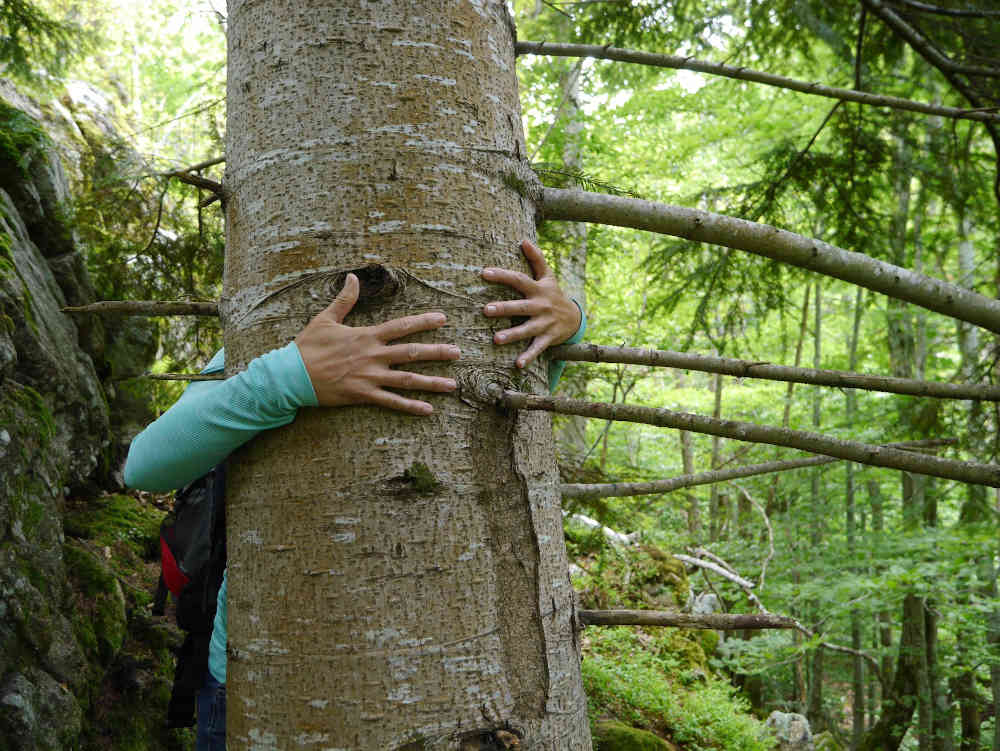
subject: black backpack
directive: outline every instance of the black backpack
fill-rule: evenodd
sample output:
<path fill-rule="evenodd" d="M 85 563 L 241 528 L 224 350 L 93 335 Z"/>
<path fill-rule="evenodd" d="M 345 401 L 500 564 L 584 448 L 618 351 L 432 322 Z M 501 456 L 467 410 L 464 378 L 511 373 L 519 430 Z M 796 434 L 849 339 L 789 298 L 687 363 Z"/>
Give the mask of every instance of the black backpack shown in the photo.
<path fill-rule="evenodd" d="M 153 605 L 153 615 L 163 615 L 168 592 L 173 593 L 177 600 L 177 624 L 186 633 L 184 642 L 177 652 L 177 664 L 167 718 L 167 728 L 194 726 L 197 693 L 203 685 L 208 668 L 208 652 L 216 611 L 217 598 L 226 564 L 225 517 L 225 463 L 219 465 L 175 494 L 174 510 L 163 520 L 160 530 L 161 573 Z"/>

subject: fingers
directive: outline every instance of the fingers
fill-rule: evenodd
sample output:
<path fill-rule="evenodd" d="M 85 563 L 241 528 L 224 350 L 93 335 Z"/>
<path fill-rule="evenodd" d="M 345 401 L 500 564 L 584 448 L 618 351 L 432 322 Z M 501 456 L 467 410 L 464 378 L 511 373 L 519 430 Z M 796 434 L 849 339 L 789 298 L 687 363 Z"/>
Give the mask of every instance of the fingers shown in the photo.
<path fill-rule="evenodd" d="M 448 344 L 432 344 L 407 343 L 387 346 L 383 348 L 380 359 L 386 363 L 393 364 L 426 361 L 446 361 L 459 359 L 461 352 L 457 346 Z"/>
<path fill-rule="evenodd" d="M 517 358 L 516 363 L 517 367 L 524 368 L 532 362 L 545 351 L 551 342 L 551 337 L 546 335 L 542 335 L 535 338 L 530 346 Z"/>
<path fill-rule="evenodd" d="M 521 341 L 542 334 L 546 327 L 545 323 L 532 319 L 518 326 L 497 332 L 493 338 L 495 344 L 506 344 Z"/>
<path fill-rule="evenodd" d="M 381 386 L 396 389 L 426 391 L 438 393 L 450 393 L 457 388 L 456 380 L 449 378 L 424 375 L 403 370 L 390 370 L 380 378 Z"/>
<path fill-rule="evenodd" d="M 524 240 L 521 244 L 522 251 L 530 266 L 534 274 L 536 280 L 540 279 L 552 273 L 545 260 L 544 256 L 539 248 L 529 240 Z"/>
<path fill-rule="evenodd" d="M 535 289 L 536 285 L 535 280 L 523 273 L 511 270 L 489 267 L 482 270 L 482 277 L 486 280 L 491 282 L 504 284 L 513 288 L 519 291 L 526 296 L 531 296 Z"/>
<path fill-rule="evenodd" d="M 431 312 L 418 315 L 402 317 L 388 321 L 373 327 L 376 337 L 385 343 L 416 333 L 437 329 L 444 325 L 446 321 L 445 314 L 438 312 Z"/>
<path fill-rule="evenodd" d="M 344 285 L 342 289 L 324 312 L 333 316 L 337 323 L 342 323 L 343 321 L 353 308 L 357 301 L 359 296 L 360 287 L 358 277 L 352 273 L 348 273 L 345 278 Z"/>
<path fill-rule="evenodd" d="M 374 392 L 370 395 L 369 403 L 410 414 L 421 416 L 425 416 L 433 413 L 433 408 L 429 403 L 404 397 L 396 393 L 379 389 Z"/>
<path fill-rule="evenodd" d="M 535 299 L 521 299 L 519 300 L 491 302 L 484 307 L 484 314 L 488 317 L 518 317 L 533 316 L 543 312 L 543 306 Z"/>

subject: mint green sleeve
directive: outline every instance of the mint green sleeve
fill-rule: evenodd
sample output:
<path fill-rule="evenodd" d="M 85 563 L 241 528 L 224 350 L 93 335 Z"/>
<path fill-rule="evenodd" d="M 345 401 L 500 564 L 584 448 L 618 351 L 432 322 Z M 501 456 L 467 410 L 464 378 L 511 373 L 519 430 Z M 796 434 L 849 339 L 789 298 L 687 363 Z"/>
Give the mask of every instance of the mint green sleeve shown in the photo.
<path fill-rule="evenodd" d="M 558 360 L 550 361 L 548 369 L 549 388 L 550 392 L 554 392 L 565 368 L 567 362 Z M 576 299 L 572 299 L 579 309 L 581 315 L 580 324 L 576 333 L 570 338 L 560 344 L 575 344 L 580 342 L 583 338 L 586 332 L 587 326 L 587 321 L 586 314 L 581 304 Z"/>
<path fill-rule="evenodd" d="M 124 470 L 124 483 L 130 487 L 153 491 L 167 491 L 182 487 L 205 473 L 236 449 L 262 431 L 291 423 L 300 407 L 317 405 L 316 395 L 295 342 L 253 360 L 245 371 L 225 380 L 192 382 L 177 402 L 132 441 Z M 220 350 L 203 373 L 222 372 L 224 353 Z"/>

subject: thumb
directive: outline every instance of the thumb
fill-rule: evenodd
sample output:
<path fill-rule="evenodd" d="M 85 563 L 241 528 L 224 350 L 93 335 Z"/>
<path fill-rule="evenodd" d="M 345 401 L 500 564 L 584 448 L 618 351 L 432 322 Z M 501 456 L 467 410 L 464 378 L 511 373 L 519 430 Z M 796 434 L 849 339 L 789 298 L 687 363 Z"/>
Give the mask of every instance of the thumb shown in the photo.
<path fill-rule="evenodd" d="M 360 286 L 358 278 L 352 273 L 348 273 L 345 279 L 343 288 L 327 309 L 327 312 L 331 314 L 338 324 L 344 322 L 343 321 L 353 308 L 359 298 Z"/>

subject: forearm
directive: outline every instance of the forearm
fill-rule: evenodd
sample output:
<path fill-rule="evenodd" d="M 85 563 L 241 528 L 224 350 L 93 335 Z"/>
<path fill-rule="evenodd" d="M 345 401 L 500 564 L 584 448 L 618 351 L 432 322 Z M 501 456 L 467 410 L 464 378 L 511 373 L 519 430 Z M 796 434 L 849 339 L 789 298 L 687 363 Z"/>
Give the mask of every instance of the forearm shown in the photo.
<path fill-rule="evenodd" d="M 125 483 L 131 487 L 157 491 L 166 491 L 181 487 L 202 475 L 260 432 L 285 425 L 293 420 L 299 407 L 316 405 L 315 395 L 295 343 L 254 359 L 245 371 L 223 381 L 209 381 L 191 384 L 179 401 L 132 441 L 125 467 Z"/>

